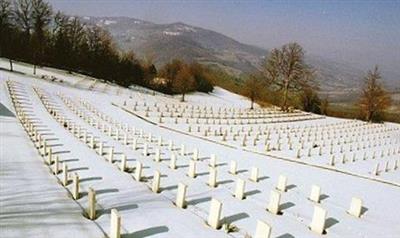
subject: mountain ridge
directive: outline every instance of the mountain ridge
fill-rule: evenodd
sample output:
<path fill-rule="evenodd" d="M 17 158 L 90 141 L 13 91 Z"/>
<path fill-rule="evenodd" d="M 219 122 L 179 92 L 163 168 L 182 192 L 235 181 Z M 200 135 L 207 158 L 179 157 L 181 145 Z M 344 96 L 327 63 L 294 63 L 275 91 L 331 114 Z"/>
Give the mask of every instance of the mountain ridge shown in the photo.
<path fill-rule="evenodd" d="M 268 54 L 269 50 L 258 46 L 242 43 L 230 37 L 215 31 L 179 22 L 160 24 L 129 17 L 80 17 L 83 22 L 104 28 L 109 31 L 111 35 L 115 40 L 119 48 L 126 50 L 132 50 L 141 58 L 151 58 L 155 63 L 157 68 L 175 58 L 179 58 L 189 62 L 196 61 L 210 66 L 217 67 L 237 76 L 250 73 L 260 69 L 265 58 Z M 358 92 L 363 82 L 362 79 L 366 72 L 348 64 L 336 61 L 319 56 L 306 54 L 306 61 L 314 67 L 318 72 L 317 77 L 322 93 L 336 95 L 341 98 L 345 94 L 353 95 Z M 384 82 L 387 87 L 391 88 L 396 87 L 396 81 L 388 79 Z M 394 78 L 398 77 L 394 74 Z"/>

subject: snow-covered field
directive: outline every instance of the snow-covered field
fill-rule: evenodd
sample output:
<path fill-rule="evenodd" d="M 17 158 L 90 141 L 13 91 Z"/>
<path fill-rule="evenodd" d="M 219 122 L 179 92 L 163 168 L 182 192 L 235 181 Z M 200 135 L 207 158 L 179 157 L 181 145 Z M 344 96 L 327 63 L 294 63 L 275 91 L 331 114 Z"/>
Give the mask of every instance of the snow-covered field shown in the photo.
<path fill-rule="evenodd" d="M 244 98 L 218 88 L 211 94 L 197 93 L 187 96 L 187 102 L 181 103 L 178 97 L 166 96 L 138 87 L 129 90 L 94 79 L 53 69 L 40 68 L 34 77 L 30 65 L 16 64 L 14 68 L 17 72 L 0 71 L 1 132 L 0 201 L 0 237 L 102 237 L 110 235 L 110 209 L 117 209 L 121 217 L 121 237 L 254 237 L 258 219 L 272 226 L 271 237 L 400 237 L 400 167 L 400 130 L 398 123 L 368 124 L 359 121 L 323 117 L 298 111 L 285 114 L 275 108 L 248 110 L 250 103 Z M 33 143 L 16 116 L 9 92 L 9 87 L 14 94 L 14 101 L 24 112 L 52 152 L 52 159 Z M 207 225 L 211 199 L 216 199 L 222 203 L 221 225 L 230 224 L 231 232 L 226 234 L 226 228 L 214 229 Z M 327 211 L 323 236 L 309 229 L 315 206 L 321 207 Z M 96 220 L 87 219 L 89 187 L 96 191 Z M 363 199 L 361 218 L 354 217 L 347 212 L 353 197 Z M 180 208 L 175 204 L 179 183 L 187 184 L 186 208 Z M 266 209 L 270 201 L 271 190 L 280 193 L 279 216 Z M 311 201 L 309 197 L 313 184 L 321 188 L 320 203 Z M 245 181 L 245 199 L 234 197 L 236 185 Z M 159 193 L 152 191 L 155 171 L 161 172 Z M 278 191 L 276 187 L 281 175 L 288 177 L 286 191 Z M 79 197 L 74 198 L 73 174 L 79 175 Z M 67 185 L 63 186 L 64 175 L 62 164 L 67 165 L 70 178 Z M 209 186 L 210 173 L 217 171 L 216 187 Z M 258 170 L 257 182 L 251 179 L 251 174 Z M 0 59 L 0 67 L 7 68 L 8 62 Z M 172 156 L 176 159 L 176 168 L 171 168 Z M 143 170 L 139 180 L 137 171 L 141 165 Z M 237 167 L 233 173 L 228 172 L 236 162 Z M 212 156 L 216 158 L 215 166 L 211 166 Z M 59 164 L 58 172 L 54 174 L 57 160 Z"/>

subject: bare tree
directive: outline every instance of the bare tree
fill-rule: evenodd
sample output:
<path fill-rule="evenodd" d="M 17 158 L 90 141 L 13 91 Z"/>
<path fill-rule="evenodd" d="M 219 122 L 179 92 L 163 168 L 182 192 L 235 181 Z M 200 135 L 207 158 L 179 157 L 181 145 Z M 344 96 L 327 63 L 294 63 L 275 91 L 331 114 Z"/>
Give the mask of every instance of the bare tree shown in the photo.
<path fill-rule="evenodd" d="M 329 103 L 328 96 L 326 96 L 321 102 L 320 111 L 321 109 L 321 114 L 324 115 L 328 115 Z"/>
<path fill-rule="evenodd" d="M 378 66 L 375 66 L 373 71 L 369 70 L 364 80 L 364 85 L 360 99 L 358 104 L 361 111 L 364 116 L 366 121 L 372 122 L 373 121 L 380 120 L 381 113 L 387 108 L 391 105 L 391 99 L 389 95 L 380 83 L 381 77 Z"/>
<path fill-rule="evenodd" d="M 52 14 L 52 10 L 50 5 L 42 0 L 32 0 L 32 19 L 34 32 L 33 36 L 34 56 L 33 54 L 34 66 L 34 75 L 36 72 L 36 66 L 38 63 L 43 61 L 45 45 L 46 43 L 46 30 L 51 20 Z"/>
<path fill-rule="evenodd" d="M 308 82 L 314 78 L 314 73 L 312 69 L 304 62 L 304 52 L 302 48 L 299 44 L 295 43 L 291 43 L 284 45 L 279 49 L 273 49 L 270 54 L 267 60 L 265 67 L 265 72 L 268 80 L 278 87 L 278 90 L 282 90 L 282 100 L 281 109 L 284 111 L 288 111 L 288 95 L 290 91 L 300 91 Z"/>
<path fill-rule="evenodd" d="M 159 72 L 159 76 L 165 79 L 166 79 L 166 86 L 165 86 L 167 94 L 168 93 L 173 93 L 174 84 L 174 80 L 180 69 L 183 67 L 184 63 L 184 62 L 178 59 L 173 59 L 172 61 L 166 64 L 161 68 Z"/>
<path fill-rule="evenodd" d="M 317 93 L 316 92 L 315 88 L 311 87 L 305 87 L 302 91 L 300 98 L 302 104 L 303 110 L 307 112 L 311 112 L 320 114 L 321 112 L 321 101 Z"/>
<path fill-rule="evenodd" d="M 0 52 L 0 56 L 5 56 L 9 58 L 10 70 L 11 71 L 13 71 L 12 57 L 13 53 L 10 47 L 6 47 L 9 43 L 7 42 L 12 42 L 12 36 L 11 32 L 12 28 L 12 16 L 13 14 L 10 1 L 8 0 L 0 0 Z"/>
<path fill-rule="evenodd" d="M 185 100 L 185 94 L 194 89 L 194 83 L 195 85 L 194 79 L 190 71 L 190 69 L 187 65 L 183 65 L 179 70 L 174 80 L 173 81 L 173 90 L 181 94 L 182 94 L 181 101 L 184 102 Z"/>
<path fill-rule="evenodd" d="M 16 23 L 20 26 L 25 35 L 25 37 L 29 39 L 33 25 L 32 17 L 33 13 L 32 1 L 30 0 L 19 0 L 15 2 L 14 3 L 14 10 Z"/>
<path fill-rule="evenodd" d="M 244 95 L 250 99 L 251 103 L 250 110 L 254 109 L 254 103 L 255 101 L 260 99 L 262 95 L 263 91 L 264 87 L 265 89 L 265 84 L 259 76 L 253 74 L 249 76 L 249 77 L 245 82 L 243 86 L 244 87 L 243 89 Z"/>

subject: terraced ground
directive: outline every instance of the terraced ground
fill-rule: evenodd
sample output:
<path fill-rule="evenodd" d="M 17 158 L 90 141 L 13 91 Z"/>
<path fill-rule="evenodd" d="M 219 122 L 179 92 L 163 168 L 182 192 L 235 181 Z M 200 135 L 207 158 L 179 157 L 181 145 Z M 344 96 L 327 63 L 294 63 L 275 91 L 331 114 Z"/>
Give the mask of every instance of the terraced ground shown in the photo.
<path fill-rule="evenodd" d="M 271 237 L 397 237 L 400 232 L 400 168 L 400 126 L 394 123 L 370 124 L 358 121 L 324 117 L 299 111 L 283 113 L 274 108 L 247 109 L 249 103 L 246 99 L 218 88 L 211 94 L 196 93 L 188 96 L 187 102 L 181 103 L 178 97 L 167 96 L 137 87 L 126 89 L 97 80 L 53 69 L 41 68 L 36 76 L 32 75 L 29 65 L 16 64 L 15 69 L 21 73 L 0 72 L 1 131 L 0 202 L 0 237 L 97 237 L 112 236 L 110 211 L 115 208 L 121 217 L 121 237 L 255 237 L 258 220 L 271 227 Z M 322 235 L 310 229 L 316 207 L 326 210 Z M 217 230 L 209 222 L 211 201 L 221 201 L 222 210 Z M 360 218 L 348 213 L 353 197 L 362 200 Z M 96 215 L 90 220 L 89 204 L 91 189 L 96 192 Z M 176 197 L 183 187 L 187 189 L 182 207 Z M 316 192 L 318 196 L 309 197 L 312 189 Z M 0 67 L 6 67 L 7 61 L 0 61 Z M 278 197 L 278 204 L 272 202 Z"/>

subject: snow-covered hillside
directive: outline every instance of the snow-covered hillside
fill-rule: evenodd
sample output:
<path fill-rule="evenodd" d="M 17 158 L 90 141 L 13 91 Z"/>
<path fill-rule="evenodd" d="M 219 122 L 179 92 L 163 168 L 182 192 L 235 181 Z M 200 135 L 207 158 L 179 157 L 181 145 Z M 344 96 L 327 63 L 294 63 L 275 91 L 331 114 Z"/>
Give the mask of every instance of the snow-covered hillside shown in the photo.
<path fill-rule="evenodd" d="M 97 237 L 112 236 L 111 221 L 111 210 L 116 209 L 121 217 L 121 237 L 268 237 L 266 231 L 257 230 L 259 223 L 271 227 L 270 237 L 278 238 L 303 237 L 399 237 L 400 231 L 400 125 L 392 123 L 370 124 L 359 121 L 333 118 L 301 112 L 283 113 L 274 108 L 249 110 L 249 100 L 217 87 L 212 94 L 195 93 L 187 96 L 187 102 L 179 102 L 180 97 L 167 96 L 139 87 L 127 89 L 95 79 L 54 69 L 39 68 L 34 76 L 30 65 L 17 63 L 13 73 L 0 69 L 1 154 L 0 165 L 0 237 Z M 222 203 L 222 211 L 218 221 L 219 229 L 214 229 L 210 223 L 210 204 L 215 199 Z M 96 192 L 96 213 L 94 219 L 90 219 L 89 199 L 90 189 Z M 327 212 L 325 218 L 312 217 L 318 207 Z M 186 190 L 182 205 L 176 197 L 184 186 Z M 353 198 L 362 199 L 361 208 L 354 199 L 353 210 L 348 212 Z M 8 68 L 8 62 L 0 59 L 0 68 Z M 323 235 L 316 231 L 322 220 Z M 314 196 L 309 198 L 313 187 Z"/>

